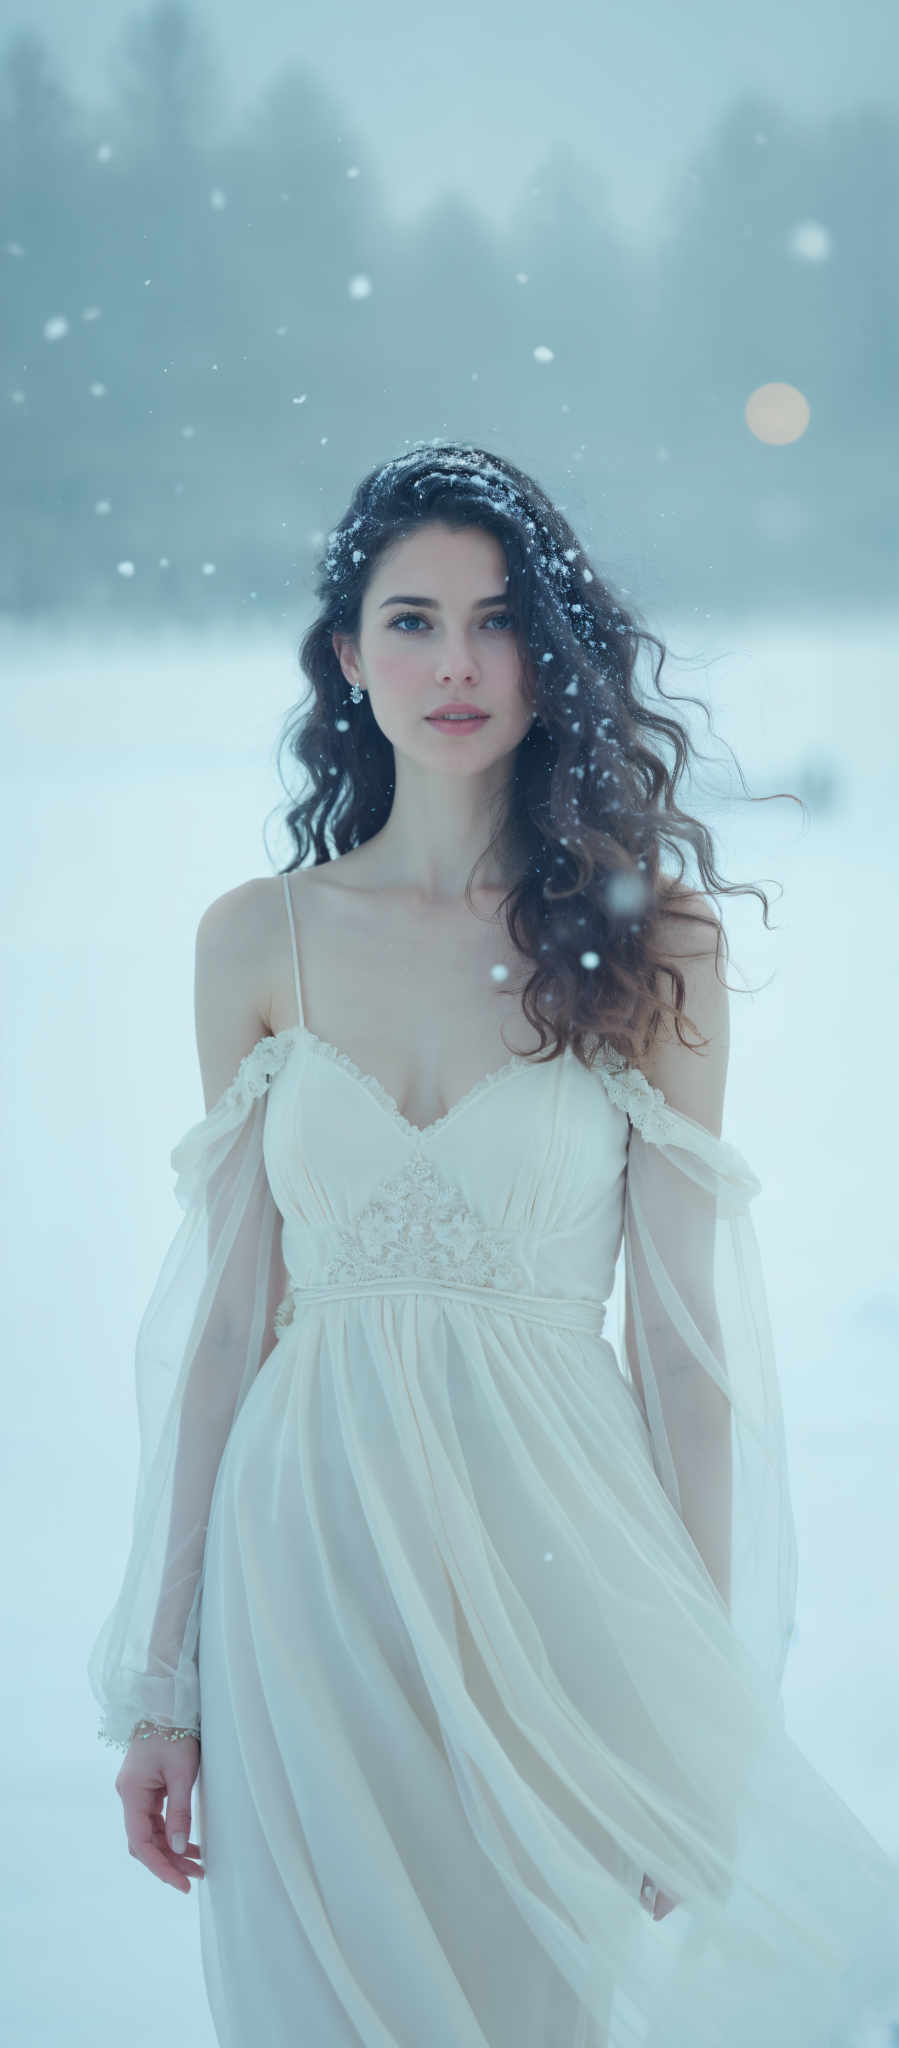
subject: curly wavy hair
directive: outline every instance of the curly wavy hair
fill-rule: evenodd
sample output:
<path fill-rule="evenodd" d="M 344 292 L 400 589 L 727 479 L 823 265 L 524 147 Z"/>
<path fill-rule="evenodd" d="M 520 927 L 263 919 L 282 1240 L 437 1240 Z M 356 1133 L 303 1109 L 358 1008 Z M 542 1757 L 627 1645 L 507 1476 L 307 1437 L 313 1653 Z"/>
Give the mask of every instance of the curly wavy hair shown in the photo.
<path fill-rule="evenodd" d="M 507 562 L 507 594 L 522 657 L 523 688 L 536 715 L 519 745 L 486 853 L 499 846 L 512 883 L 503 901 L 512 942 L 535 967 L 521 996 L 525 1014 L 541 1037 L 533 1058 L 557 1058 L 567 1046 L 589 1067 L 602 1039 L 634 1063 L 643 1059 L 666 1012 L 682 1045 L 687 984 L 658 942 L 660 918 L 698 919 L 714 928 L 716 969 L 726 937 L 719 918 L 697 912 L 698 896 L 683 886 L 685 863 L 679 840 L 691 844 L 705 890 L 758 895 L 768 913 L 766 892 L 754 883 L 727 883 L 716 873 L 711 832 L 676 804 L 677 786 L 696 751 L 682 723 L 641 694 L 634 675 L 642 641 L 656 649 L 653 685 L 666 705 L 660 679 L 667 651 L 591 563 L 570 525 L 535 481 L 508 461 L 465 443 L 420 442 L 363 478 L 316 566 L 317 617 L 303 638 L 297 658 L 312 690 L 287 716 L 277 747 L 279 774 L 285 749 L 304 769 L 308 788 L 284 815 L 297 852 L 284 871 L 303 865 L 312 847 L 316 866 L 363 844 L 385 825 L 395 789 L 395 751 L 372 714 L 368 692 L 355 708 L 331 641 L 334 631 L 358 637 L 364 592 L 382 551 L 426 522 L 483 529 L 500 540 Z M 663 846 L 680 862 L 677 876 L 662 871 Z M 655 748 L 662 740 L 674 750 L 671 767 Z M 673 1001 L 661 992 L 662 974 L 672 982 Z"/>

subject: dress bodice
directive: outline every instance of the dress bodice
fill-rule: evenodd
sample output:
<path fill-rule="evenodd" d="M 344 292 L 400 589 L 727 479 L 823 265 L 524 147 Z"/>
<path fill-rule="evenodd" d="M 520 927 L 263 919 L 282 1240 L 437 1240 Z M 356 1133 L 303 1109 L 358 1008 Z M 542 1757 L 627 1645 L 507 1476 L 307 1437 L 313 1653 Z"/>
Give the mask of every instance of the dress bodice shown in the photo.
<path fill-rule="evenodd" d="M 443 1116 L 421 1129 L 405 1118 L 382 1085 L 303 1026 L 276 1035 L 285 1056 L 269 1095 L 264 1142 L 266 1171 L 283 1223 L 283 1255 L 294 1287 L 395 1278 L 431 1280 L 585 1299 L 600 1306 L 610 1295 L 621 1239 L 629 1122 L 625 1098 L 637 1114 L 652 1115 L 656 1092 L 634 1070 L 617 1071 L 609 1051 L 591 1072 L 569 1053 L 544 1064 L 516 1055 L 478 1083 Z"/>

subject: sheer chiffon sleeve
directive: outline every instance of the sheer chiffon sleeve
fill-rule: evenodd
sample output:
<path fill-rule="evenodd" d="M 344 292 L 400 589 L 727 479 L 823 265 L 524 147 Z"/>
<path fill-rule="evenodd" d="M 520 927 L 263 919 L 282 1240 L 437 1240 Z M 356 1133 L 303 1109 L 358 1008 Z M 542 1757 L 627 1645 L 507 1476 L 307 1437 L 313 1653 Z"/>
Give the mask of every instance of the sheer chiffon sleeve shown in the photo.
<path fill-rule="evenodd" d="M 781 1399 L 763 1271 L 750 1206 L 762 1185 L 738 1150 L 672 1104 L 638 1070 L 622 1068 L 605 1076 L 608 1088 L 630 1117 L 623 1234 L 624 1275 L 618 1348 L 646 1419 L 657 1476 L 691 1537 L 741 1644 L 778 1694 L 795 1623 L 797 1550 Z"/>
<path fill-rule="evenodd" d="M 134 1356 L 139 1432 L 138 1474 L 129 1553 L 118 1597 L 89 1653 L 89 1683 L 102 1712 L 100 1739 L 127 1747 L 135 1722 L 143 1718 L 199 1733 L 200 1713 L 197 1659 L 204 1545 L 217 1471 L 232 1424 L 277 1337 L 276 1310 L 287 1286 L 281 1251 L 281 1218 L 268 1183 L 263 1156 L 264 1096 L 290 1048 L 290 1032 L 261 1039 L 242 1061 L 233 1081 L 206 1117 L 189 1130 L 171 1153 L 176 1198 L 184 1211 L 138 1328 Z"/>

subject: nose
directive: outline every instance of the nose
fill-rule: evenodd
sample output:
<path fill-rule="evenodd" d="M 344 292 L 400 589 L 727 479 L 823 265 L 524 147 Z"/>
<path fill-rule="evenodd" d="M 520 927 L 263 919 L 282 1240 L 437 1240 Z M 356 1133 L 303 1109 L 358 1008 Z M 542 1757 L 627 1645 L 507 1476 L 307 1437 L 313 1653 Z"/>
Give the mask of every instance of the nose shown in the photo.
<path fill-rule="evenodd" d="M 438 670 L 438 681 L 452 683 L 477 679 L 479 671 L 469 646 L 463 640 L 457 649 L 450 647 L 449 651 L 444 650 L 444 658 Z"/>

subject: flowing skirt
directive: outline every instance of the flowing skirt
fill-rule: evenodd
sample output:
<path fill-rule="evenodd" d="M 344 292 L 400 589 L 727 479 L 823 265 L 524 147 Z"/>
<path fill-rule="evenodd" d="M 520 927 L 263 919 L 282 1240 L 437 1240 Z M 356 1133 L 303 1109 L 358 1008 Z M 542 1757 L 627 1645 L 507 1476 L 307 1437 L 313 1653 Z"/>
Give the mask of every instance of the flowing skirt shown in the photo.
<path fill-rule="evenodd" d="M 849 2048 L 871 2022 L 899 2016 L 895 1865 L 786 1735 L 780 1705 L 738 1644 L 697 1550 L 657 1479 L 644 1419 L 607 1341 L 443 1294 L 340 1296 L 303 1306 L 251 1387 L 220 1462 L 206 1540 L 199 1649 L 203 1739 L 197 1804 L 206 1878 L 198 1888 L 203 1965 L 214 2026 L 229 2048 L 567 2048 Z M 656 1923 L 639 1901 L 644 1872 L 679 1905 Z"/>

